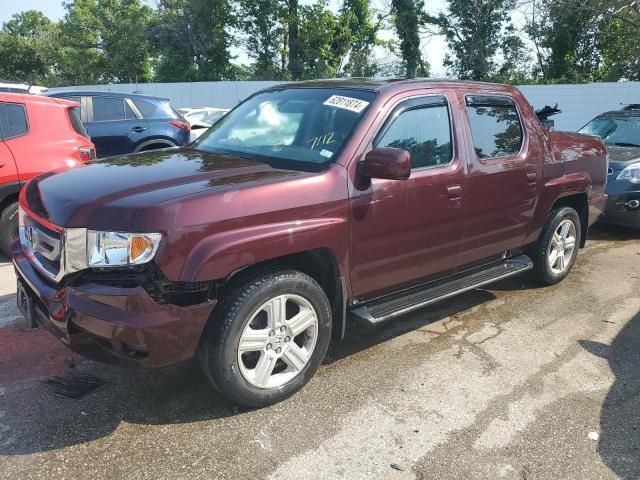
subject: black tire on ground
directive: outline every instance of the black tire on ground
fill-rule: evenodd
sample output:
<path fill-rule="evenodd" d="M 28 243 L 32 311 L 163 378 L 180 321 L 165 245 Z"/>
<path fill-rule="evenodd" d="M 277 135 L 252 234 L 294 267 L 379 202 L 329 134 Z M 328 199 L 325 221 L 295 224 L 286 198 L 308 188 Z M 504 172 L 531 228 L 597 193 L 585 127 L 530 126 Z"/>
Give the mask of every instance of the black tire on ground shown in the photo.
<path fill-rule="evenodd" d="M 562 207 L 553 210 L 538 242 L 532 246 L 528 252 L 534 263 L 534 268 L 533 273 L 537 281 L 545 285 L 553 285 L 558 283 L 564 279 L 570 272 L 575 262 L 580 245 L 582 231 L 580 218 L 577 212 L 573 208 L 567 207 Z M 563 270 L 559 272 L 559 267 L 554 271 L 549 262 L 550 255 L 555 247 L 554 244 L 554 236 L 559 232 L 561 224 L 566 224 L 565 221 L 571 222 L 575 231 L 575 245 L 569 258 L 565 261 Z"/>
<path fill-rule="evenodd" d="M 215 388 L 232 402 L 238 405 L 251 408 L 259 408 L 274 404 L 289 397 L 304 387 L 317 370 L 325 356 L 331 338 L 332 318 L 330 303 L 325 293 L 318 283 L 306 274 L 293 270 L 278 270 L 260 273 L 249 279 L 242 285 L 227 295 L 215 310 L 200 341 L 198 355 L 202 369 Z M 305 366 L 301 368 L 295 376 L 282 385 L 260 388 L 251 383 L 242 372 L 242 366 L 246 370 L 247 366 L 238 354 L 240 339 L 246 328 L 252 328 L 265 303 L 283 295 L 299 296 L 315 310 L 317 322 L 315 345 Z M 295 316 L 296 312 L 289 313 L 290 305 L 286 299 L 285 307 L 287 322 Z M 306 341 L 308 334 L 306 332 L 294 338 L 286 337 L 290 341 Z M 276 363 L 273 372 L 289 367 L 282 358 L 280 366 Z M 258 368 L 257 363 L 268 353 L 260 351 L 254 367 L 257 373 Z M 271 329 L 266 323 L 262 328 Z M 252 325 L 248 326 L 251 319 Z"/>
<path fill-rule="evenodd" d="M 11 254 L 11 245 L 18 235 L 18 203 L 15 202 L 8 205 L 0 214 L 0 249 L 5 255 L 10 256 Z"/>

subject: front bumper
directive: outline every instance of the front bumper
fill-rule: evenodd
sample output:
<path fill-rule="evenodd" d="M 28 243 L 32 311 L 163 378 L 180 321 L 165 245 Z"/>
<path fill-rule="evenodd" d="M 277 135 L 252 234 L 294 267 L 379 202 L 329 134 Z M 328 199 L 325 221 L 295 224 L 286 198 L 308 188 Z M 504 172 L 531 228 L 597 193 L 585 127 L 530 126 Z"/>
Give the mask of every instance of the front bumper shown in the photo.
<path fill-rule="evenodd" d="M 120 365 L 138 365 L 151 368 L 168 366 L 190 358 L 194 355 L 202 332 L 216 302 L 210 301 L 199 305 L 184 307 L 172 305 L 160 305 L 153 300 L 142 287 L 120 288 L 96 284 L 87 284 L 80 287 L 56 287 L 44 280 L 27 259 L 17 242 L 13 250 L 13 260 L 18 280 L 31 301 L 32 309 L 31 321 L 48 329 L 72 350 L 90 359 Z"/>
<path fill-rule="evenodd" d="M 633 208 L 630 204 L 634 204 L 633 200 L 640 201 L 640 185 L 624 181 L 610 180 L 607 186 L 607 190 L 608 198 L 604 214 L 601 220 L 604 223 L 640 228 L 640 206 Z"/>

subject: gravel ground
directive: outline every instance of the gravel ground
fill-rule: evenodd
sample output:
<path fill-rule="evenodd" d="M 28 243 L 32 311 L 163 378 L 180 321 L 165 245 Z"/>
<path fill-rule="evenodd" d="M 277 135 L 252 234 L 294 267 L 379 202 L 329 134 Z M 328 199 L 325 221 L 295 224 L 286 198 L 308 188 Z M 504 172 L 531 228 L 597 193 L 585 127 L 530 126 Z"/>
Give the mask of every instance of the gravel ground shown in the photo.
<path fill-rule="evenodd" d="M 596 230 L 569 278 L 557 287 L 537 288 L 525 275 L 473 292 L 374 329 L 350 328 L 347 340 L 334 344 L 316 377 L 302 392 L 282 404 L 256 411 L 244 411 L 231 406 L 209 388 L 193 362 L 159 372 L 127 370 L 78 359 L 47 333 L 25 327 L 14 306 L 15 281 L 10 264 L 0 259 L 0 478 L 111 479 L 121 478 L 294 479 L 577 479 L 640 478 L 640 234 L 624 230 Z M 56 396 L 45 379 L 71 371 L 89 373 L 106 383 L 80 401 Z"/>

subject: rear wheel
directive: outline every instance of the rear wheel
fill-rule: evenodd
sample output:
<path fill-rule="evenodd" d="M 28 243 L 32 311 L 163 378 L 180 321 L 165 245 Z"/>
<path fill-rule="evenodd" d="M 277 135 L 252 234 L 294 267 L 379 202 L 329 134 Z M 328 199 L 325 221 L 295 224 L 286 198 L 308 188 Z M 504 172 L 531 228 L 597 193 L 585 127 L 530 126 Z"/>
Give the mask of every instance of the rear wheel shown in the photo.
<path fill-rule="evenodd" d="M 563 207 L 553 211 L 540 239 L 532 248 L 531 255 L 534 261 L 534 274 L 541 283 L 548 285 L 556 284 L 563 280 L 569 273 L 575 262 L 581 240 L 581 223 L 578 213 L 570 207 Z"/>
<path fill-rule="evenodd" d="M 5 255 L 10 256 L 11 254 L 11 245 L 18 235 L 18 202 L 13 202 L 4 209 L 0 215 L 0 249 Z"/>
<path fill-rule="evenodd" d="M 331 311 L 329 302 L 322 288 L 310 277 L 298 271 L 287 270 L 266 273 L 253 278 L 227 297 L 216 312 L 201 341 L 199 355 L 203 370 L 215 387 L 234 403 L 247 407 L 262 407 L 276 403 L 292 395 L 303 387 L 315 373 L 326 353 L 331 335 Z"/>

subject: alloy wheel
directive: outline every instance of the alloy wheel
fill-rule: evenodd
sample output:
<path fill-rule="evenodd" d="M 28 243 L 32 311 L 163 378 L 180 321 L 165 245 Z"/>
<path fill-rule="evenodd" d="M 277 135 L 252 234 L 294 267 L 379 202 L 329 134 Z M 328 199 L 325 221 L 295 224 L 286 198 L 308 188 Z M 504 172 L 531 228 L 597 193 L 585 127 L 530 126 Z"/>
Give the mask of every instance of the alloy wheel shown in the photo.
<path fill-rule="evenodd" d="M 318 333 L 318 314 L 310 303 L 301 296 L 288 294 L 274 297 L 262 304 L 254 313 L 245 326 L 238 343 L 238 362 L 243 378 L 253 386 L 265 389 L 283 386 L 300 373 L 310 361 L 317 341 Z"/>
<path fill-rule="evenodd" d="M 576 227 L 572 220 L 565 219 L 557 227 L 552 237 L 547 257 L 548 263 L 551 270 L 554 274 L 562 274 L 568 269 L 576 246 Z"/>

